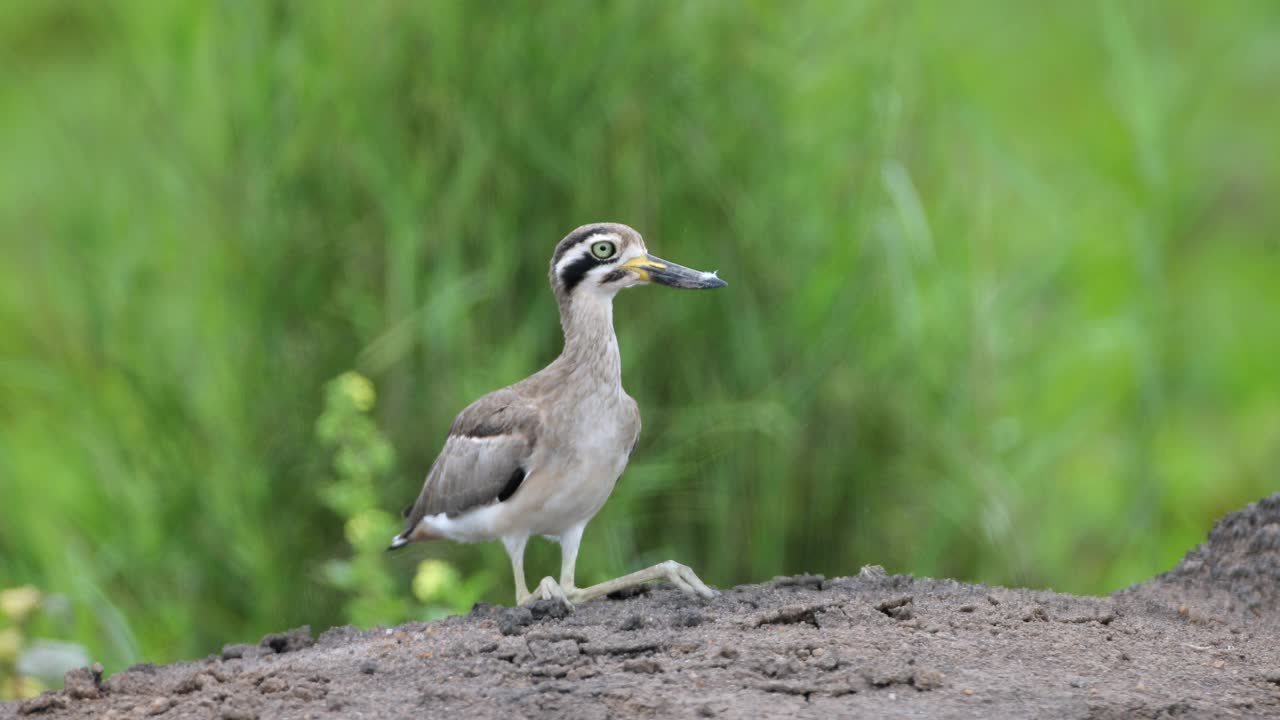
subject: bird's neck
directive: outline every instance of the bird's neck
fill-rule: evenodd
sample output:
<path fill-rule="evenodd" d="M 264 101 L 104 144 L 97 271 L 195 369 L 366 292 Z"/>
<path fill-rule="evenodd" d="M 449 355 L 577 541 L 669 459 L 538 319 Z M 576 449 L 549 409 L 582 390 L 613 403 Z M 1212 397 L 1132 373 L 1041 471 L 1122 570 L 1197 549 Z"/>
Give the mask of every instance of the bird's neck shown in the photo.
<path fill-rule="evenodd" d="M 564 348 L 559 359 L 575 373 L 586 373 L 600 382 L 621 387 L 621 365 L 619 349 L 613 325 L 612 296 L 589 294 L 584 294 L 561 306 L 561 321 L 564 332 Z"/>

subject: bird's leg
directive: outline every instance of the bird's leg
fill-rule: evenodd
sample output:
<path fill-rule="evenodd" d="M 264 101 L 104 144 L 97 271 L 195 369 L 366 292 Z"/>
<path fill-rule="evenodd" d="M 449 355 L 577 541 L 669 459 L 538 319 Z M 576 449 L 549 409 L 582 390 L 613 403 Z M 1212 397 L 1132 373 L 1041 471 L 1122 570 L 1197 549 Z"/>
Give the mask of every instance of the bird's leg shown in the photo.
<path fill-rule="evenodd" d="M 538 599 L 557 600 L 572 608 L 572 594 L 578 591 L 574 586 L 574 579 L 576 559 L 585 524 L 567 529 L 559 538 L 562 551 L 562 564 L 559 582 L 550 577 L 544 577 L 535 591 L 524 599 L 518 601 L 521 605 Z"/>
<path fill-rule="evenodd" d="M 524 603 L 531 595 L 527 587 L 523 566 L 523 556 L 528 536 L 506 536 L 501 539 L 512 563 L 517 605 Z"/>
<path fill-rule="evenodd" d="M 690 568 L 674 561 L 670 560 L 584 589 L 573 588 L 566 593 L 572 603 L 580 603 L 598 597 L 656 580 L 666 579 L 679 589 L 687 593 L 707 598 L 713 597 L 718 593 L 705 585 Z"/>
<path fill-rule="evenodd" d="M 581 539 L 585 528 L 585 524 L 570 528 L 560 536 L 560 540 L 562 559 L 560 578 L 559 584 L 566 593 L 572 595 L 577 589 L 575 585 L 575 572 L 576 560 Z"/>

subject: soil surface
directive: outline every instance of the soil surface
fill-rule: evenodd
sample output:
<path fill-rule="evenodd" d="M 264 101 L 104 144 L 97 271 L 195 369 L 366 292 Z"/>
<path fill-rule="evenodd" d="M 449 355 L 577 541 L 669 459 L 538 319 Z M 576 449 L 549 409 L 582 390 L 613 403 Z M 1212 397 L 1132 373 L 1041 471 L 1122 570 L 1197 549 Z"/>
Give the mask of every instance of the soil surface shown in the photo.
<path fill-rule="evenodd" d="M 786 717 L 1075 718 L 1234 717 L 1280 718 L 1280 500 L 1279 493 L 1223 518 L 1202 545 L 1166 574 L 1108 597 L 1084 597 L 885 574 L 872 566 L 851 577 L 798 576 L 729 589 L 705 602 L 660 585 L 631 597 L 587 602 L 569 614 L 549 602 L 527 610 L 479 606 L 466 617 L 369 631 L 335 627 L 313 641 L 307 628 L 269 636 L 256 645 L 229 645 L 218 657 L 160 667 L 143 664 L 104 679 L 90 668 L 68 673 L 66 690 L 0 706 L 0 718 L 430 718 Z"/>

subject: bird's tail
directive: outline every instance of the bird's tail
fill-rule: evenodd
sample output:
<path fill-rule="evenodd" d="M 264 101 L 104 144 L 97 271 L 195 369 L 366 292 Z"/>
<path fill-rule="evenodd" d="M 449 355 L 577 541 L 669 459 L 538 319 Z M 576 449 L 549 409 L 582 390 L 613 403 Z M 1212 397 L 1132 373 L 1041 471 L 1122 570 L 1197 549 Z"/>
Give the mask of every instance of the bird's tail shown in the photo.
<path fill-rule="evenodd" d="M 410 543 L 408 536 L 408 531 L 394 537 L 390 544 L 386 549 L 387 552 L 393 551 L 403 547 Z"/>
<path fill-rule="evenodd" d="M 411 542 L 410 535 L 414 528 L 414 524 L 410 523 L 403 532 L 393 538 L 390 544 L 386 549 L 387 552 L 393 551 L 403 547 Z M 403 518 L 408 519 L 414 506 L 410 505 L 405 507 L 401 514 Z"/>

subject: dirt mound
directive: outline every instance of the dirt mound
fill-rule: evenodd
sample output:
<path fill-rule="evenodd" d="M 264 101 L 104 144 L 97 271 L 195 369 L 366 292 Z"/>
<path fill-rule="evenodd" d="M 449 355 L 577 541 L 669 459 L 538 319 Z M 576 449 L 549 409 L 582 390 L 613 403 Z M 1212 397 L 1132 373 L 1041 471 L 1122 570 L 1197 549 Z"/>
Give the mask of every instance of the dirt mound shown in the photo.
<path fill-rule="evenodd" d="M 1280 717 L 1280 635 L 1276 624 L 1278 495 L 1224 518 L 1201 546 L 1169 573 L 1109 598 L 1093 598 L 883 574 L 877 567 L 850 578 L 800 576 L 730 589 L 712 600 L 693 599 L 663 585 L 626 599 L 590 601 L 568 615 L 550 603 L 519 609 L 478 606 L 469 616 L 369 631 L 335 627 L 313 643 L 307 629 L 269 636 L 257 645 L 229 645 L 218 657 L 161 667 L 142 665 L 105 679 L 88 668 L 68 675 L 67 690 L 0 707 L 0 718 L 285 718 L 576 717 L 1037 717 L 1041 718 Z"/>
<path fill-rule="evenodd" d="M 1280 623 L 1280 492 L 1229 514 L 1217 522 L 1204 543 L 1190 551 L 1172 570 L 1121 593 L 1212 615 L 1219 613 L 1238 614 Z"/>

